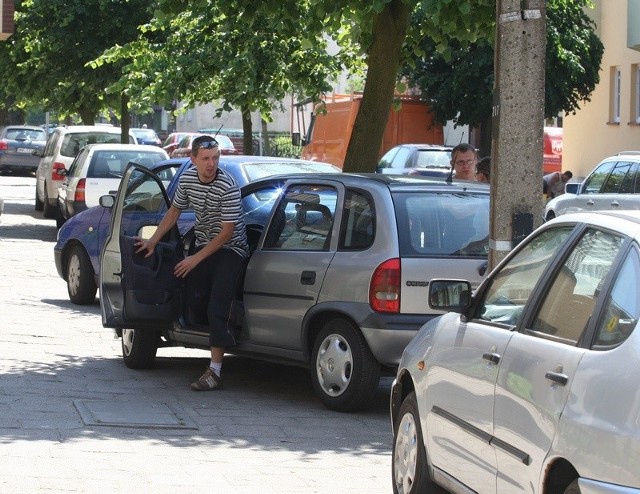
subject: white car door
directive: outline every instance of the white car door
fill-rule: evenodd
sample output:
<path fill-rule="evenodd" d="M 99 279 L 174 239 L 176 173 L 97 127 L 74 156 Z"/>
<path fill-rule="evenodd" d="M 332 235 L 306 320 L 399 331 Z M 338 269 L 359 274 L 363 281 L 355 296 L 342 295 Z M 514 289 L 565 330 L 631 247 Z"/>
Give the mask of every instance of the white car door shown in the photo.
<path fill-rule="evenodd" d="M 585 230 L 550 278 L 550 283 L 538 291 L 541 295 L 530 300 L 523 317 L 524 329 L 514 335 L 502 357 L 496 387 L 493 436 L 492 443 L 495 447 L 500 475 L 497 481 L 497 492 L 537 492 L 542 488 L 539 484 L 544 462 L 557 430 L 559 419 L 568 397 L 576 371 L 586 350 L 581 338 L 591 321 L 599 293 L 618 255 L 624 239 L 601 230 L 591 228 Z"/>
<path fill-rule="evenodd" d="M 447 314 L 436 332 L 427 364 L 428 372 L 427 383 L 429 392 L 422 395 L 425 402 L 421 408 L 428 411 L 425 430 L 429 431 L 427 438 L 428 455 L 435 468 L 455 478 L 477 492 L 496 492 L 497 462 L 493 437 L 495 390 L 504 360 L 527 301 L 556 253 L 574 229 L 571 225 L 544 231 L 517 252 L 487 283 L 479 294 L 473 318 L 467 324 L 459 315 Z"/>

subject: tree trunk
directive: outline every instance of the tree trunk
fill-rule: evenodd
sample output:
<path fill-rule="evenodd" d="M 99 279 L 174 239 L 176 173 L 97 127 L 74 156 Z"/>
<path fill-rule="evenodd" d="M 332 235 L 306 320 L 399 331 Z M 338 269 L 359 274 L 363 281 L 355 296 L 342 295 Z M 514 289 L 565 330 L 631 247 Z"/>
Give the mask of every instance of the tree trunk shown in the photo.
<path fill-rule="evenodd" d="M 261 120 L 262 145 L 262 155 L 269 156 L 271 155 L 270 144 L 269 140 L 268 127 L 268 122 L 262 118 Z"/>
<path fill-rule="evenodd" d="M 128 104 L 129 100 L 129 96 L 122 91 L 120 101 L 120 116 L 121 138 L 121 143 L 126 144 L 130 143 L 129 142 L 130 118 L 130 114 Z"/>
<path fill-rule="evenodd" d="M 250 111 L 248 105 L 242 105 L 241 108 L 243 131 L 243 154 L 248 155 L 254 155 L 253 145 L 253 141 L 252 124 Z"/>
<path fill-rule="evenodd" d="M 83 125 L 95 125 L 95 112 L 91 109 L 84 106 L 81 106 L 78 110 Z"/>
<path fill-rule="evenodd" d="M 346 172 L 371 172 L 375 170 L 385 129 L 393 101 L 398 69 L 400 65 L 401 50 L 406 34 L 410 13 L 408 5 L 402 0 L 393 0 L 387 4 L 382 12 L 374 17 L 372 34 L 373 39 L 368 51 L 367 73 L 362 101 L 358 114 L 355 120 L 343 168 Z"/>

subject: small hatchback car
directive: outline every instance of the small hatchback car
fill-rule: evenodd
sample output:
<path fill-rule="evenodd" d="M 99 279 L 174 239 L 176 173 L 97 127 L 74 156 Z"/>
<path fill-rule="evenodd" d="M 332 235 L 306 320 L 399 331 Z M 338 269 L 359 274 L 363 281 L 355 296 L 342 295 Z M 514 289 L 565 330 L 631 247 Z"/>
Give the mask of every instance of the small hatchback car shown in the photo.
<path fill-rule="evenodd" d="M 640 311 L 640 211 L 568 214 L 545 224 L 520 244 L 487 278 L 471 297 L 472 285 L 460 280 L 433 280 L 429 289 L 429 303 L 433 310 L 455 310 L 427 323 L 405 349 L 391 393 L 391 412 L 394 435 L 393 456 L 393 488 L 395 493 L 436 492 L 436 484 L 452 492 L 609 493 L 640 493 L 640 472 L 636 452 L 640 451 L 640 402 L 638 398 L 640 333 L 637 327 Z"/>
<path fill-rule="evenodd" d="M 230 353 L 309 366 L 314 389 L 327 407 L 346 412 L 366 407 L 377 388 L 382 369 L 396 367 L 403 350 L 422 324 L 440 312 L 427 310 L 427 288 L 432 278 L 447 276 L 472 279 L 475 286 L 479 284 L 487 267 L 489 189 L 481 184 L 453 184 L 416 177 L 396 177 L 374 174 L 300 174 L 266 178 L 242 186 L 243 204 L 252 253 L 248 262 L 242 291 L 238 294 L 233 324 L 236 345 L 227 349 Z M 132 165 L 126 171 L 113 207 L 111 228 L 100 258 L 100 297 L 103 326 L 113 328 L 121 335 L 124 361 L 131 368 L 152 367 L 159 346 L 173 345 L 208 348 L 207 321 L 197 320 L 184 310 L 183 288 L 173 274 L 173 265 L 190 250 L 190 236 L 181 237 L 177 228 L 161 241 L 150 259 L 134 253 L 134 236 L 149 237 L 167 209 L 167 195 L 161 182 L 154 174 Z M 177 175 L 169 186 L 170 192 L 178 180 Z"/>

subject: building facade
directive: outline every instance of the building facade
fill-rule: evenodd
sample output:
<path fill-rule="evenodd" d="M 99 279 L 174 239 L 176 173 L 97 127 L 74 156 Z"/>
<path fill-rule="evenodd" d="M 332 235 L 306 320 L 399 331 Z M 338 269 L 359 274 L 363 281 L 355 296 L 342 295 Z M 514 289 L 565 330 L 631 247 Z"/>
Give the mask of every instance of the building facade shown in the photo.
<path fill-rule="evenodd" d="M 584 177 L 604 158 L 622 151 L 640 150 L 640 0 L 594 0 L 594 9 L 589 9 L 589 14 L 597 24 L 597 33 L 605 47 L 600 72 L 600 81 L 591 96 L 591 101 L 581 104 L 581 108 L 574 114 L 565 115 L 564 122 L 563 170 L 572 170 L 575 177 Z"/>

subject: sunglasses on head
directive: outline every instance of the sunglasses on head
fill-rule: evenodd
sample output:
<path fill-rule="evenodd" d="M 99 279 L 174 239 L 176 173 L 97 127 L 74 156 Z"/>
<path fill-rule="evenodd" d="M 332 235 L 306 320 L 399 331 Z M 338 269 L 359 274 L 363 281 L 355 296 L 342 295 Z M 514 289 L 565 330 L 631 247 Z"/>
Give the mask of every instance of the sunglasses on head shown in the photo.
<path fill-rule="evenodd" d="M 217 141 L 218 140 L 213 139 L 212 140 L 208 140 L 203 142 L 194 143 L 193 148 L 194 151 L 198 149 L 206 149 L 217 148 L 219 145 Z"/>

